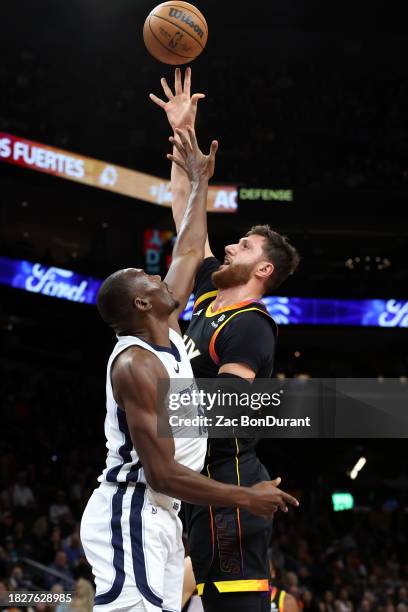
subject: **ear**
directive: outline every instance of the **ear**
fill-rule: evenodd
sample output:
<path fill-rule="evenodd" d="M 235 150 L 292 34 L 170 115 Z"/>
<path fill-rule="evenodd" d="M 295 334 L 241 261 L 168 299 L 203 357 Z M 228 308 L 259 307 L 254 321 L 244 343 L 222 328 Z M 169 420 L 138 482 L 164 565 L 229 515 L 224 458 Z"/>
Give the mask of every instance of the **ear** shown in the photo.
<path fill-rule="evenodd" d="M 263 280 L 272 276 L 274 269 L 274 265 L 270 262 L 264 261 L 259 264 L 256 274 L 257 277 L 263 279 Z"/>
<path fill-rule="evenodd" d="M 134 307 L 138 310 L 147 312 L 148 311 L 152 308 L 152 304 L 151 303 L 148 299 L 137 296 L 136 298 L 135 296 L 133 303 Z"/>

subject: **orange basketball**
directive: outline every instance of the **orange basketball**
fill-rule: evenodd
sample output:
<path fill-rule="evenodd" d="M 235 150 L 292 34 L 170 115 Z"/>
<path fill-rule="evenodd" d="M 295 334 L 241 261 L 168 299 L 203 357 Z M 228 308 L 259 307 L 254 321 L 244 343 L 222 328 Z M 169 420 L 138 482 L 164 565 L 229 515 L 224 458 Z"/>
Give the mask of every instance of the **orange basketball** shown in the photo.
<path fill-rule="evenodd" d="M 143 32 L 144 42 L 151 55 L 163 63 L 173 65 L 180 65 L 193 61 L 203 50 L 207 42 L 208 34 L 207 22 L 201 12 L 193 5 L 183 1 L 176 0 L 162 3 L 152 10 L 145 21 Z"/>

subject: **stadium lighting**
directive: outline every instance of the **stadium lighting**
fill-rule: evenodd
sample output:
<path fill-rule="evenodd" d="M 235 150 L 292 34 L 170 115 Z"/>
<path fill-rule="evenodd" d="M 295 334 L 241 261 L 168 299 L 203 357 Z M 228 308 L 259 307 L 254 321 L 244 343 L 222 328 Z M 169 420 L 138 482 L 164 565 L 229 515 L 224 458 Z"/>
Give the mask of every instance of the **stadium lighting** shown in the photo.
<path fill-rule="evenodd" d="M 353 468 L 350 473 L 350 477 L 353 481 L 357 476 L 361 469 L 363 468 L 367 461 L 365 457 L 361 457 L 357 462 Z"/>

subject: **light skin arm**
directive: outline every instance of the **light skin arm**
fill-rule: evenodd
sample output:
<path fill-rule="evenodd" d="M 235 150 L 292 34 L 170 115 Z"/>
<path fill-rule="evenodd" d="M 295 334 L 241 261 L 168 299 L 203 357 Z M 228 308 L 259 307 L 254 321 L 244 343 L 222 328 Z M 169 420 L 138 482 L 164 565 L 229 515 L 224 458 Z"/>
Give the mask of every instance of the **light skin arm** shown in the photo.
<path fill-rule="evenodd" d="M 183 584 L 182 605 L 182 609 L 194 593 L 196 589 L 196 583 L 192 565 L 191 559 L 188 555 L 184 560 L 184 577 Z"/>
<path fill-rule="evenodd" d="M 185 306 L 192 290 L 195 276 L 204 256 L 204 247 L 207 233 L 206 216 L 206 206 L 208 187 L 208 182 L 214 172 L 216 152 L 218 148 L 217 140 L 212 142 L 209 155 L 205 155 L 200 151 L 193 128 L 189 127 L 184 131 L 176 129 L 177 141 L 175 137 L 170 138 L 178 154 L 167 156 L 187 177 L 191 185 L 191 191 L 186 208 L 184 212 L 176 242 L 173 251 L 172 263 L 166 276 L 165 281 L 181 305 L 174 311 L 169 319 L 169 325 L 178 332 L 178 315 Z"/>
<path fill-rule="evenodd" d="M 287 512 L 287 503 L 298 507 L 298 502 L 293 497 L 277 488 L 280 479 L 259 483 L 251 487 L 240 487 L 218 482 L 201 475 L 175 461 L 175 445 L 170 433 L 165 437 L 158 437 L 158 422 L 162 425 L 168 421 L 166 409 L 159 395 L 159 381 L 168 381 L 168 375 L 161 363 L 155 355 L 138 347 L 133 347 L 120 355 L 114 363 L 111 374 L 114 397 L 120 408 L 124 409 L 133 445 L 138 453 L 150 486 L 156 491 L 196 505 L 233 506 L 244 508 L 257 515 L 271 517 L 277 508 Z"/>
<path fill-rule="evenodd" d="M 219 368 L 218 373 L 221 374 L 230 374 L 244 378 L 251 381 L 254 380 L 256 374 L 252 368 L 247 365 L 243 363 L 227 363 L 229 364 L 224 364 Z"/>
<path fill-rule="evenodd" d="M 174 95 L 165 78 L 161 78 L 161 83 L 164 93 L 167 97 L 167 101 L 162 100 L 153 94 L 150 94 L 150 99 L 165 111 L 170 124 L 173 130 L 180 129 L 185 129 L 189 126 L 194 128 L 198 101 L 206 96 L 202 93 L 198 93 L 191 95 L 191 68 L 187 67 L 183 85 L 180 68 L 176 68 L 175 75 Z M 172 210 L 173 216 L 177 232 L 179 232 L 184 213 L 191 193 L 191 184 L 186 175 L 178 165 L 173 162 L 171 172 Z M 209 244 L 207 235 L 204 252 L 205 257 L 213 256 Z M 178 154 L 175 145 L 173 151 L 173 155 Z"/>
<path fill-rule="evenodd" d="M 294 596 L 290 594 L 286 593 L 284 598 L 284 602 L 283 609 L 284 607 L 284 612 L 299 612 L 299 607 L 297 602 Z"/>

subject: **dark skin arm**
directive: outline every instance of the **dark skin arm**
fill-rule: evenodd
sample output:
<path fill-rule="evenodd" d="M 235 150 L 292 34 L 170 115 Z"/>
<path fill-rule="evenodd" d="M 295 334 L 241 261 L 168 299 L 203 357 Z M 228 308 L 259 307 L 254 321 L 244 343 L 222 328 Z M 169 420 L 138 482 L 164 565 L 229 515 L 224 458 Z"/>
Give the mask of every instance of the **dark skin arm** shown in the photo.
<path fill-rule="evenodd" d="M 240 487 L 217 482 L 199 474 L 175 461 L 175 445 L 172 437 L 159 437 L 157 431 L 159 418 L 161 423 L 168 421 L 166 410 L 158 396 L 158 382 L 168 380 L 168 375 L 158 358 L 150 352 L 138 347 L 133 347 L 120 354 L 113 366 L 111 374 L 114 397 L 119 406 L 125 410 L 128 425 L 133 444 L 138 453 L 150 485 L 156 491 L 197 505 L 238 506 L 258 515 L 269 517 L 279 508 L 283 511 L 287 512 L 287 504 L 298 506 L 296 499 L 277 488 L 280 478 L 270 482 L 262 482 L 252 487 Z"/>
<path fill-rule="evenodd" d="M 193 128 L 188 127 L 186 131 L 176 130 L 178 141 L 173 137 L 169 138 L 177 153 L 167 156 L 185 175 L 191 186 L 191 192 L 181 222 L 180 228 L 173 252 L 172 263 L 166 276 L 165 281 L 174 294 L 180 305 L 169 319 L 169 326 L 178 331 L 178 316 L 185 306 L 191 293 L 196 273 L 204 257 L 204 248 L 207 234 L 206 207 L 209 179 L 213 176 L 215 164 L 215 156 L 218 146 L 216 141 L 212 142 L 209 155 L 205 155 L 200 151 Z"/>

